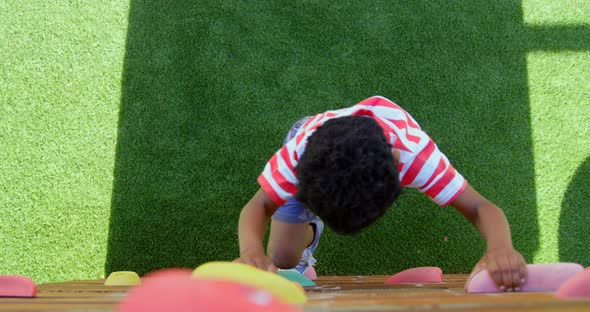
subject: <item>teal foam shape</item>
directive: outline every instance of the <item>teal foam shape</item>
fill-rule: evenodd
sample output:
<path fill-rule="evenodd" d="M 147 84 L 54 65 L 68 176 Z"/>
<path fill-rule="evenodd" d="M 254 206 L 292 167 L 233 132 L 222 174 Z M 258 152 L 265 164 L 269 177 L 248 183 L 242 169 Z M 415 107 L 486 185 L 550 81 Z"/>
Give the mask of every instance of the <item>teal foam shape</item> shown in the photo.
<path fill-rule="evenodd" d="M 315 282 L 314 282 L 302 274 L 296 271 L 288 270 L 279 270 L 277 273 L 281 276 L 293 282 L 298 282 L 301 286 L 305 287 L 312 286 L 316 286 Z"/>

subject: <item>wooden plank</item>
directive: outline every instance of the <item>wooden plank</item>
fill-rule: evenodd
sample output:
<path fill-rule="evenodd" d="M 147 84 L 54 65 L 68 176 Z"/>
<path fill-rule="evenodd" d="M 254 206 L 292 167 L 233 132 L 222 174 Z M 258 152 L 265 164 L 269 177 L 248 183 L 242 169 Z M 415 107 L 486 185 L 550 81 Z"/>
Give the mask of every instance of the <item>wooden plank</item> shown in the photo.
<path fill-rule="evenodd" d="M 558 302 L 552 294 L 520 294 L 489 296 L 484 295 L 462 296 L 443 296 L 437 295 L 431 296 L 397 297 L 393 297 L 388 294 L 377 296 L 372 293 L 363 293 L 353 295 L 340 293 L 336 296 L 315 297 L 309 296 L 310 301 L 309 305 L 328 305 L 332 306 L 390 304 L 410 306 L 446 304 L 451 304 L 459 302 L 464 303 L 496 304 L 505 303 L 520 303 L 541 304 Z"/>
<path fill-rule="evenodd" d="M 99 284 L 100 285 L 104 285 L 106 279 L 100 279 L 96 280 L 86 280 L 68 281 L 56 283 L 51 283 L 41 284 L 43 285 L 62 284 L 88 284 L 95 285 Z"/>
<path fill-rule="evenodd" d="M 381 275 L 377 275 L 375 276 L 325 276 L 319 277 L 316 283 L 319 286 L 305 289 L 309 291 L 333 291 L 342 290 L 365 289 L 398 289 L 419 288 L 436 289 L 463 288 L 468 275 L 445 275 L 443 279 L 443 283 L 426 283 L 389 285 L 384 282 L 391 276 Z"/>
<path fill-rule="evenodd" d="M 317 281 L 318 287 L 309 290 L 309 302 L 306 306 L 306 311 L 357 311 L 361 312 L 380 311 L 520 311 L 590 311 L 590 300 L 572 301 L 558 300 L 550 293 L 509 293 L 487 294 L 467 294 L 462 290 L 468 275 L 444 275 L 444 283 L 426 284 L 418 284 L 384 285 L 383 283 L 390 276 L 374 276 L 322 277 Z"/>
<path fill-rule="evenodd" d="M 92 298 L 109 297 L 118 298 L 126 296 L 126 292 L 41 292 L 43 293 L 38 293 L 37 298 Z"/>
<path fill-rule="evenodd" d="M 0 298 L 0 305 L 7 304 L 40 304 L 73 303 L 91 303 L 110 304 L 114 304 L 119 303 L 123 296 L 117 297 L 103 297 L 89 298 L 85 297 L 69 298 Z"/>
<path fill-rule="evenodd" d="M 66 291 L 72 290 L 79 291 L 127 291 L 131 286 L 107 286 L 99 284 L 94 285 L 90 284 L 43 284 L 38 286 L 38 291 L 59 291 L 61 290 Z"/>
<path fill-rule="evenodd" d="M 463 290 L 467 275 L 444 275 L 444 283 L 387 285 L 383 283 L 390 276 L 323 276 L 316 281 L 318 286 L 307 288 L 309 302 L 304 306 L 305 311 L 316 312 L 429 311 L 475 311 L 498 312 L 514 311 L 519 312 L 537 311 L 554 312 L 573 312 L 590 311 L 590 299 L 576 300 L 560 300 L 554 297 L 552 293 L 510 293 L 488 294 L 466 294 Z M 0 298 L 0 311 L 113 311 L 126 294 L 130 287 L 126 286 L 103 286 L 104 280 L 62 282 L 39 285 L 37 298 Z"/>
<path fill-rule="evenodd" d="M 68 311 L 114 311 L 115 305 L 108 303 L 98 303 L 88 302 L 86 303 L 57 303 L 53 304 L 43 303 L 38 304 L 34 303 L 21 304 L 17 303 L 12 303 L 4 304 L 0 305 L 0 311 Z"/>
<path fill-rule="evenodd" d="M 387 290 L 406 289 L 442 289 L 440 290 L 449 289 L 462 289 L 463 285 L 458 283 L 436 283 L 414 284 L 401 284 L 397 285 L 377 284 L 351 283 L 338 283 L 335 282 L 331 283 L 323 284 L 316 283 L 318 286 L 306 288 L 307 291 L 313 292 L 336 291 L 350 290 L 369 289 L 376 289 L 374 290 L 383 289 Z"/>
<path fill-rule="evenodd" d="M 386 305 L 382 304 L 369 306 L 365 305 L 361 306 L 341 306 L 337 307 L 315 306 L 305 306 L 305 312 L 365 312 L 404 311 L 443 311 L 448 312 L 452 311 L 471 312 L 479 311 L 490 312 L 508 312 L 512 311 L 519 312 L 530 312 L 534 311 L 553 312 L 586 312 L 590 311 L 588 304 L 583 302 L 566 302 L 564 303 L 559 303 L 540 305 L 521 305 L 517 304 L 505 305 L 494 305 L 464 304 L 460 303 L 454 304 L 430 305 L 414 306 L 392 305 Z"/>

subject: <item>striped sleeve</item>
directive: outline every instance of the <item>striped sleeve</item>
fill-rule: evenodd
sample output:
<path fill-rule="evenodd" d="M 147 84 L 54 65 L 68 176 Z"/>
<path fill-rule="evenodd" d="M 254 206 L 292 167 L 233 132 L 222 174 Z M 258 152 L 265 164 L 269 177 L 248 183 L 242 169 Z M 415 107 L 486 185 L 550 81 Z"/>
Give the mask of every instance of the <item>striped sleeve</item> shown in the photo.
<path fill-rule="evenodd" d="M 436 203 L 441 206 L 445 206 L 453 202 L 463 191 L 467 183 L 463 176 L 453 167 L 447 158 L 438 148 L 431 139 L 424 149 L 418 153 L 414 160 L 410 165 L 406 175 L 412 178 L 410 185 L 417 188 L 432 199 Z"/>
<path fill-rule="evenodd" d="M 258 182 L 262 188 L 277 205 L 282 205 L 290 198 L 294 196 L 297 192 L 297 179 L 295 173 L 295 168 L 298 162 L 297 143 L 301 141 L 294 138 L 288 142 L 272 156 L 265 166 L 264 170 L 258 178 Z"/>

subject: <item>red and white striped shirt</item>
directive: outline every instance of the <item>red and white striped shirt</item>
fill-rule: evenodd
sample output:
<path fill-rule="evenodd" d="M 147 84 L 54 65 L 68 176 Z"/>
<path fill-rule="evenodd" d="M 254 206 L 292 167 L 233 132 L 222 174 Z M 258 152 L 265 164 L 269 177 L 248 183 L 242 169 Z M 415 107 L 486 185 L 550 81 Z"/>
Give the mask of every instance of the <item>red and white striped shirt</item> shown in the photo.
<path fill-rule="evenodd" d="M 352 107 L 325 112 L 314 116 L 301 126 L 294 137 L 279 150 L 274 155 L 268 162 L 258 180 L 260 185 L 276 204 L 281 205 L 296 194 L 298 181 L 295 172 L 295 168 L 306 147 L 307 139 L 316 129 L 329 119 L 354 115 L 367 116 L 375 119 L 383 129 L 386 137 L 395 150 L 399 151 L 400 157 L 398 167 L 401 186 L 416 188 L 427 195 L 436 203 L 441 206 L 448 205 L 460 195 L 466 186 L 466 181 L 462 175 L 455 170 L 447 158 L 438 148 L 431 138 L 425 133 L 408 113 L 392 101 L 380 96 L 375 96 L 360 102 Z"/>

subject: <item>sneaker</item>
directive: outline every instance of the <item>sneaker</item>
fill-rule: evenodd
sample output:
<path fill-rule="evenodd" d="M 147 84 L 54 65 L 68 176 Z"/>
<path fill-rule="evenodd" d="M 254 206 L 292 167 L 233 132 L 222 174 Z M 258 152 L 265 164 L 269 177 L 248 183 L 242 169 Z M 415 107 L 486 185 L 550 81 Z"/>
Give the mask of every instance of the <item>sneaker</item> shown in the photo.
<path fill-rule="evenodd" d="M 295 268 L 299 273 L 303 274 L 309 266 L 313 267 L 317 261 L 313 256 L 314 251 L 316 250 L 319 244 L 319 240 L 324 228 L 324 223 L 317 217 L 309 223 L 315 225 L 315 229 L 314 238 L 311 244 L 303 251 L 300 262 Z"/>

